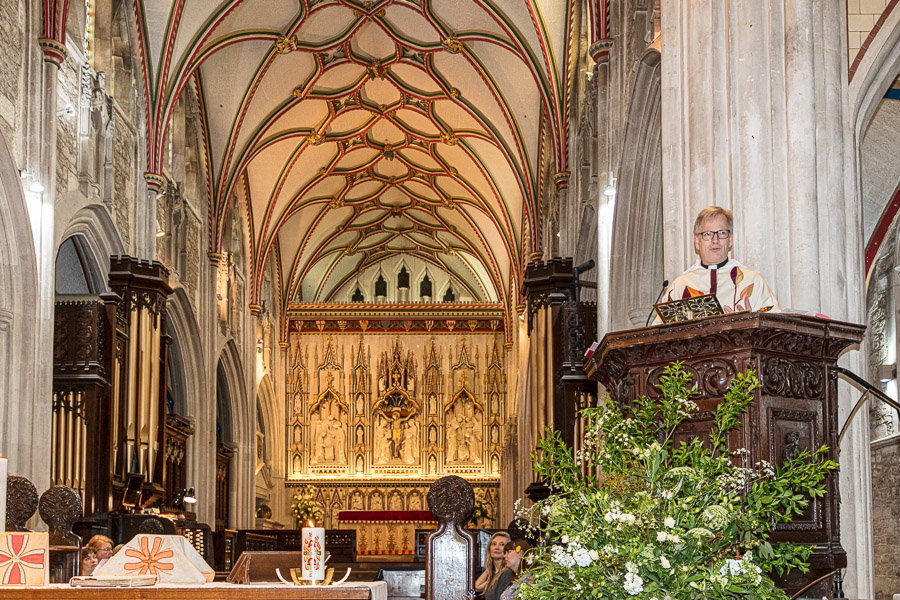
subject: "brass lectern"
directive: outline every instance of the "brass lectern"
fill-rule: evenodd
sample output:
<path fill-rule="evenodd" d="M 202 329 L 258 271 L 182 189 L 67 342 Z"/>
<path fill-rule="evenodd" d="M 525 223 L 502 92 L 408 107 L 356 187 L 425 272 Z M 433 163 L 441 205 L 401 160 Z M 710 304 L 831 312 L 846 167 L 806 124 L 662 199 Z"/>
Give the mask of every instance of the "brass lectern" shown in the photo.
<path fill-rule="evenodd" d="M 676 431 L 675 442 L 698 436 L 707 437 L 713 422 L 713 413 L 735 374 L 753 368 L 761 384 L 740 428 L 729 436 L 729 448 L 748 448 L 751 464 L 762 459 L 778 465 L 797 448 L 810 449 L 828 445 L 831 459 L 837 460 L 837 381 L 832 369 L 841 354 L 862 341 L 865 326 L 804 316 L 742 312 L 691 321 L 606 334 L 596 352 L 584 365 L 589 376 L 602 382 L 613 401 L 626 405 L 639 396 L 659 397 L 657 385 L 666 365 L 681 360 L 696 382 L 698 411 Z M 791 595 L 816 579 L 847 565 L 846 554 L 839 541 L 839 492 L 836 476 L 827 479 L 825 497 L 813 500 L 804 514 L 785 524 L 778 524 L 771 539 L 813 545 L 808 575 L 793 571 L 775 582 Z M 832 581 L 827 577 L 803 595 L 814 597 L 832 596 Z"/>

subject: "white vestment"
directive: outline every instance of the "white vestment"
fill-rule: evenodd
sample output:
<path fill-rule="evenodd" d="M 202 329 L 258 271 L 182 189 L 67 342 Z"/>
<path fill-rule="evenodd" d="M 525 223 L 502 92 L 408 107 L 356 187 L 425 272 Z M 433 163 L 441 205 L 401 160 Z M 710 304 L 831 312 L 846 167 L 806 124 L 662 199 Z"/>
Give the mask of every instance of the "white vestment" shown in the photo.
<path fill-rule="evenodd" d="M 672 301 L 709 294 L 713 286 L 713 278 L 715 278 L 715 294 L 725 313 L 766 309 L 775 312 L 780 312 L 780 305 L 762 276 L 730 257 L 724 265 L 718 268 L 712 267 L 704 267 L 699 261 L 674 280 L 666 290 L 663 296 L 663 301 Z"/>

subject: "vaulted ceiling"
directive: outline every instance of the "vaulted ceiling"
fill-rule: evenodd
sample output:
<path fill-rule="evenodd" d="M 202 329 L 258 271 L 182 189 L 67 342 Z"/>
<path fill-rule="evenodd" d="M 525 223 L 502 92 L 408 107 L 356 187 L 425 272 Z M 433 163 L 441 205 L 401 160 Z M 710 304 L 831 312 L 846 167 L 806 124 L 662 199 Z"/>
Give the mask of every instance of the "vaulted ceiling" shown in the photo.
<path fill-rule="evenodd" d="M 565 170 L 570 52 L 576 0 L 229 0 L 223 1 L 137 0 L 139 26 L 147 88 L 151 171 L 160 164 L 170 111 L 185 86 L 195 85 L 205 125 L 213 251 L 220 249 L 227 211 L 237 197 L 247 209 L 254 299 L 258 297 L 267 260 L 278 266 L 285 303 L 331 301 L 360 272 L 400 253 L 444 271 L 481 300 L 514 304 L 527 255 L 539 248 L 539 199 L 545 160 L 557 171 Z"/>

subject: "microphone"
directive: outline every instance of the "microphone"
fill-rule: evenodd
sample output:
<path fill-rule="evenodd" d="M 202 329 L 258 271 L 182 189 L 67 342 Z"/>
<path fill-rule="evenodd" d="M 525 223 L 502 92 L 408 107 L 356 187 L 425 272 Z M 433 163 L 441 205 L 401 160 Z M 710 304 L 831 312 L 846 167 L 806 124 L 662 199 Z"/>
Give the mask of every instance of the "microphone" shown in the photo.
<path fill-rule="evenodd" d="M 665 279 L 662 284 L 662 287 L 656 300 L 654 303 L 655 304 L 659 303 L 662 295 L 669 284 L 669 280 Z M 645 326 L 649 326 L 652 319 L 654 313 L 654 309 L 652 307 Z"/>
<path fill-rule="evenodd" d="M 595 260 L 591 259 L 577 266 L 573 269 L 574 274 L 577 275 L 581 273 L 594 268 L 595 266 Z"/>

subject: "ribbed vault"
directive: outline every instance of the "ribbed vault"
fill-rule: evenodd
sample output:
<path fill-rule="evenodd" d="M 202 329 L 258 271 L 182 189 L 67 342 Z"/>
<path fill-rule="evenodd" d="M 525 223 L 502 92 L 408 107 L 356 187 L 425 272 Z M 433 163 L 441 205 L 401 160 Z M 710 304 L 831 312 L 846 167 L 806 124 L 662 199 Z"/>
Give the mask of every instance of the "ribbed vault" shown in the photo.
<path fill-rule="evenodd" d="M 551 161 L 556 170 L 565 170 L 570 41 L 573 36 L 574 0 L 291 0 L 200 2 L 181 0 L 137 0 L 148 97 L 149 163 L 153 172 L 164 154 L 168 115 L 184 86 L 195 85 L 205 123 L 213 252 L 220 248 L 229 206 L 238 200 L 246 207 L 252 260 L 252 301 L 258 297 L 267 260 L 278 266 L 285 303 L 327 303 L 344 296 L 355 275 L 401 253 L 443 271 L 475 300 L 514 305 L 525 259 L 539 247 L 539 196 L 542 161 Z"/>

